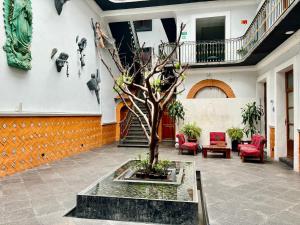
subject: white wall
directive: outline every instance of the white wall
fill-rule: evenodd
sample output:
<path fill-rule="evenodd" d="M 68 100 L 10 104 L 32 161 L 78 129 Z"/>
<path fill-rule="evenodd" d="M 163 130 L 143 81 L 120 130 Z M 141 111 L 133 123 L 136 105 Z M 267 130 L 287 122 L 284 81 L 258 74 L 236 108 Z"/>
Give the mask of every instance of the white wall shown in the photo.
<path fill-rule="evenodd" d="M 188 94 L 188 93 L 193 86 L 194 85 L 199 82 L 206 79 L 214 79 L 223 81 L 231 87 L 234 93 L 237 98 L 256 98 L 256 88 L 257 72 L 253 71 L 251 67 L 247 68 L 231 68 L 209 69 L 190 69 L 187 71 L 186 78 L 184 85 L 185 85 L 185 91 L 178 97 L 183 100 Z"/>
<path fill-rule="evenodd" d="M 154 50 L 156 55 L 158 55 L 158 47 L 161 43 L 162 42 L 168 42 L 168 39 L 162 23 L 160 19 L 153 19 L 152 22 L 152 31 L 138 32 L 137 32 L 140 44 L 140 45 L 144 45 L 142 44 L 145 43 L 145 47 L 152 47 Z"/>
<path fill-rule="evenodd" d="M 195 122 L 202 130 L 202 134 L 199 140 L 202 145 L 209 145 L 209 132 L 226 132 L 226 130 L 232 127 L 238 127 L 242 128 L 242 123 L 241 110 L 247 103 L 255 101 L 255 98 L 236 98 L 234 99 L 182 99 L 181 101 L 183 104 L 186 113 L 185 117 L 185 121 L 180 123 L 179 127 L 176 129 L 179 130 L 186 123 Z M 230 147 L 230 141 L 227 136 L 227 142 Z"/>
<path fill-rule="evenodd" d="M 225 37 L 226 39 L 239 37 L 243 35 L 253 19 L 257 8 L 257 5 L 254 1 L 252 5 L 242 6 L 235 6 L 227 7 L 225 2 L 220 2 L 218 7 L 211 8 L 210 10 L 203 10 L 200 8 L 192 10 L 186 11 L 181 11 L 176 14 L 178 31 L 181 23 L 187 24 L 185 29 L 188 33 L 184 41 L 196 41 L 196 19 L 200 18 L 204 18 L 222 16 L 226 16 L 225 27 Z M 245 20 L 248 19 L 248 25 L 241 24 L 241 20 Z"/>
<path fill-rule="evenodd" d="M 299 172 L 299 134 L 298 130 L 300 127 L 299 111 L 300 113 L 300 98 L 299 93 L 300 85 L 300 70 L 299 66 L 300 54 L 300 31 L 299 31 L 291 37 L 257 65 L 257 70 L 261 77 L 265 76 L 267 79 L 267 91 L 268 95 L 267 101 L 269 108 L 267 118 L 267 127 L 275 127 L 275 161 L 280 157 L 285 157 L 287 153 L 286 127 L 285 123 L 286 117 L 285 78 L 284 73 L 292 69 L 294 70 L 294 147 L 294 170 Z M 270 137 L 269 130 L 268 131 L 268 137 Z"/>
<path fill-rule="evenodd" d="M 90 78 L 91 73 L 95 73 L 97 68 L 100 69 L 100 60 L 97 56 L 94 44 L 94 35 L 90 23 L 91 16 L 96 20 L 100 20 L 100 17 L 93 11 L 101 9 L 93 9 L 84 1 L 70 1 L 65 4 L 61 15 L 58 17 L 53 1 L 45 0 L 32 0 L 33 18 L 32 59 L 32 69 L 26 72 L 12 68 L 7 66 L 6 55 L 2 49 L 0 52 L 0 94 L 0 112 L 14 112 L 20 103 L 22 103 L 24 112 L 41 113 L 89 114 L 100 114 L 106 103 L 102 101 L 103 106 L 98 106 L 94 93 L 91 93 L 87 87 L 86 83 Z M 66 66 L 61 73 L 56 72 L 55 61 L 50 59 L 50 54 L 53 48 L 58 48 L 59 52 L 65 52 L 69 54 L 69 69 L 70 77 L 66 78 Z M 80 67 L 77 52 L 77 45 L 75 41 L 77 35 L 87 38 L 88 44 L 85 51 L 86 59 L 86 64 L 80 76 L 78 74 Z M 5 34 L 3 21 L 0 25 L 0 46 L 3 46 L 5 42 Z M 108 73 L 101 70 L 102 82 L 107 82 Z M 110 114 L 107 120 L 115 121 Z M 0 17 L 3 18 L 3 13 L 0 9 Z"/>
<path fill-rule="evenodd" d="M 176 131 L 180 130 L 184 123 L 191 122 L 195 122 L 201 127 L 203 132 L 199 142 L 204 145 L 209 143 L 209 133 L 215 131 L 226 132 L 227 129 L 233 127 L 233 126 L 243 128 L 241 113 L 241 109 L 248 103 L 256 101 L 256 87 L 257 73 L 251 70 L 254 69 L 250 67 L 248 68 L 230 68 L 208 69 L 191 69 L 187 72 L 187 76 L 184 84 L 185 90 L 182 94 L 178 96 L 178 100 L 183 103 L 186 114 L 185 121 L 179 124 Z M 231 99 L 226 98 L 224 99 L 187 99 L 188 92 L 196 83 L 208 79 L 214 79 L 223 81 L 231 87 L 236 97 Z M 229 138 L 228 143 L 230 144 Z"/>

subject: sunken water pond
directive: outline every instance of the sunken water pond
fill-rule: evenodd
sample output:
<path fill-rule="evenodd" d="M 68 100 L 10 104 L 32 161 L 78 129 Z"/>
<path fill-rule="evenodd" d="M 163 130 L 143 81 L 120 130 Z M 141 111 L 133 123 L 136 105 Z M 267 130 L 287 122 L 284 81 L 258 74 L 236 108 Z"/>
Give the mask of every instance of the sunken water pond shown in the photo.
<path fill-rule="evenodd" d="M 134 174 L 134 169 L 138 161 L 136 160 L 129 160 L 113 172 L 99 180 L 86 189 L 81 192 L 77 195 L 77 205 L 67 216 L 83 218 L 124 221 L 147 222 L 165 224 L 199 225 L 198 206 L 198 197 L 196 175 L 195 166 L 193 162 L 180 162 L 178 161 L 172 162 L 173 169 L 171 169 L 167 180 L 137 179 Z"/>

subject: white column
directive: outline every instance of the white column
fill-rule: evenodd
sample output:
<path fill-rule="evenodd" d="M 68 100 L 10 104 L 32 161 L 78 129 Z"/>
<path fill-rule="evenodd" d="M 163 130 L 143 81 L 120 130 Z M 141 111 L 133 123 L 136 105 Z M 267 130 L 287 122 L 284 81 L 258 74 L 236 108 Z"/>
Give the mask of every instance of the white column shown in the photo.
<path fill-rule="evenodd" d="M 278 72 L 275 71 L 275 100 L 274 98 L 275 104 L 275 160 L 279 160 L 279 157 L 286 157 L 287 153 L 286 147 L 287 149 L 286 127 L 285 123 L 286 117 L 286 104 L 285 83 L 285 78 L 284 73 Z"/>
<path fill-rule="evenodd" d="M 300 127 L 300 121 L 299 117 L 300 109 L 300 93 L 299 95 L 300 89 L 300 53 L 295 57 L 294 62 L 294 88 L 294 170 L 299 172 L 299 162 L 300 158 L 299 153 L 299 134 L 298 130 Z"/>

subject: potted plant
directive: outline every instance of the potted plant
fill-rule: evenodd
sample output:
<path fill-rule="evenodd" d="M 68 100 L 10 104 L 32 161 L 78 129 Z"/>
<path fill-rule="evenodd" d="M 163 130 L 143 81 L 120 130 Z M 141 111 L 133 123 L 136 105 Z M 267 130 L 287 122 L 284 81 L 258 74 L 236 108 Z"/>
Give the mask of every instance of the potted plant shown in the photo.
<path fill-rule="evenodd" d="M 244 125 L 244 132 L 249 138 L 249 133 L 251 138 L 255 133 L 259 132 L 258 131 L 257 126 L 259 121 L 261 121 L 261 117 L 264 115 L 264 111 L 262 106 L 260 105 L 256 105 L 256 102 L 252 102 L 254 103 L 248 103 L 242 110 L 242 122 Z"/>
<path fill-rule="evenodd" d="M 172 101 L 170 104 L 169 103 L 167 110 L 168 108 L 168 113 L 171 118 L 175 121 L 184 120 L 185 113 L 184 108 L 181 102 L 177 100 Z"/>
<path fill-rule="evenodd" d="M 202 132 L 201 128 L 197 126 L 195 122 L 193 123 L 189 123 L 185 124 L 181 130 L 181 132 L 187 136 L 188 137 L 188 141 L 191 142 L 197 142 L 197 137 L 198 139 L 201 135 L 201 131 Z"/>
<path fill-rule="evenodd" d="M 228 135 L 231 139 L 232 147 L 232 151 L 237 151 L 238 149 L 238 145 L 242 139 L 244 134 L 242 129 L 233 127 L 231 128 L 230 128 L 226 131 Z"/>

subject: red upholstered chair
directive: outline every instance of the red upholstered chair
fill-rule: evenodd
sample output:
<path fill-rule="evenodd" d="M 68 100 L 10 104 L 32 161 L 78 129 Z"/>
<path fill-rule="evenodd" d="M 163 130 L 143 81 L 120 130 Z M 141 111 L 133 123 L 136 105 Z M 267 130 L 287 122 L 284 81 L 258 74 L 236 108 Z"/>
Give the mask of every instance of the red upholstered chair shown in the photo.
<path fill-rule="evenodd" d="M 197 143 L 187 142 L 186 143 L 185 138 L 183 134 L 177 134 L 176 137 L 178 138 L 179 144 L 179 151 L 182 155 L 183 150 L 192 151 L 196 156 L 198 149 L 198 145 Z"/>
<path fill-rule="evenodd" d="M 255 147 L 257 143 L 258 140 L 259 142 L 259 139 L 260 135 L 258 134 L 256 134 L 252 136 L 251 141 L 241 141 L 242 143 L 238 145 L 238 156 L 240 153 L 241 147 Z"/>
<path fill-rule="evenodd" d="M 250 158 L 259 158 L 262 163 L 264 160 L 264 151 L 265 139 L 263 136 L 257 135 L 256 136 L 253 142 L 255 143 L 252 145 L 242 145 L 240 148 L 240 155 L 241 159 Z"/>
<path fill-rule="evenodd" d="M 226 136 L 225 132 L 210 132 L 210 145 L 221 145 L 226 146 L 227 144 L 226 140 Z"/>

